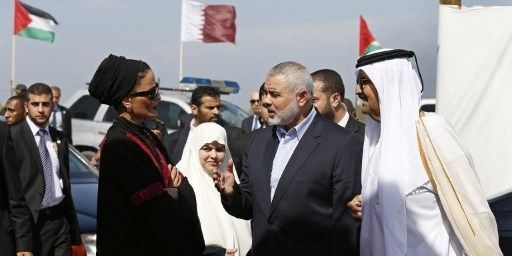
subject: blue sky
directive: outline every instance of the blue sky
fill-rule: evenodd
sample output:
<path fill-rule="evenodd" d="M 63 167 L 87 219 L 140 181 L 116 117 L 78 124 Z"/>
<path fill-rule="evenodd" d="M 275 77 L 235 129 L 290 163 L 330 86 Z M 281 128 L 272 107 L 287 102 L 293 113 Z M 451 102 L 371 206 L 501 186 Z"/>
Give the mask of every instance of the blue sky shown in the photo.
<path fill-rule="evenodd" d="M 276 0 L 244 1 L 222 0 L 202 0 L 206 4 L 230 4 L 235 6 L 237 13 L 237 44 L 218 44 L 184 43 L 184 75 L 238 81 L 242 89 L 238 95 L 222 96 L 247 110 L 249 93 L 259 87 L 269 69 L 277 63 L 288 60 L 299 61 L 312 72 L 322 68 L 334 69 L 342 75 L 345 84 L 347 98 L 354 99 L 354 64 L 357 59 L 359 31 L 358 17 L 361 13 L 366 19 L 376 39 L 383 47 L 409 49 L 416 52 L 425 84 L 424 97 L 435 97 L 437 45 L 438 0 L 397 1 L 357 0 L 332 1 Z M 23 2 L 51 13 L 61 25 L 55 27 L 56 37 L 54 44 L 18 37 L 16 39 L 16 82 L 29 85 L 36 82 L 42 82 L 59 85 L 63 90 L 62 103 L 73 94 L 76 89 L 85 88 L 101 60 L 110 53 L 147 61 L 161 80 L 162 86 L 174 86 L 178 83 L 181 1 L 173 0 L 76 0 L 72 1 L 42 0 L 27 0 Z M 0 88 L 0 100 L 3 104 L 10 94 L 13 2 L 9 0 L 1 0 L 0 5 Z M 510 0 L 466 1 L 462 3 L 467 6 L 478 5 L 512 5 Z"/>

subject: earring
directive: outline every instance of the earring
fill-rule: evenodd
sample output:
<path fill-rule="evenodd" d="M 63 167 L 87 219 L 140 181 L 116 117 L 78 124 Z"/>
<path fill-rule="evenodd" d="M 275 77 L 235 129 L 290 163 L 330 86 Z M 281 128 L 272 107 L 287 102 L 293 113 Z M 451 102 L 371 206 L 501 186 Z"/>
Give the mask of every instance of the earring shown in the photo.
<path fill-rule="evenodd" d="M 127 106 L 127 112 L 129 113 L 133 113 L 133 108 L 131 106 Z"/>

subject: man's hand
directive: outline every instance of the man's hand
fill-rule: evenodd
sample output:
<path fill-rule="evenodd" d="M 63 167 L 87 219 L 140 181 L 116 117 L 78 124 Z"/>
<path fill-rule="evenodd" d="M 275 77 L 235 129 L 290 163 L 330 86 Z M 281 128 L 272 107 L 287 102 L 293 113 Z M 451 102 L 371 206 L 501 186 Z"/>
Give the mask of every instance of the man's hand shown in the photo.
<path fill-rule="evenodd" d="M 235 182 L 235 177 L 233 173 L 233 162 L 234 161 L 230 160 L 225 171 L 221 172 L 217 169 L 213 171 L 213 180 L 216 187 L 219 192 L 226 196 L 232 196 L 234 188 Z"/>
<path fill-rule="evenodd" d="M 30 252 L 17 252 L 16 256 L 32 256 L 34 255 Z"/>
<path fill-rule="evenodd" d="M 362 213 L 362 209 L 361 204 L 362 200 L 361 195 L 356 195 L 351 201 L 347 203 L 347 207 L 350 214 L 353 219 L 357 221 L 361 221 Z"/>
<path fill-rule="evenodd" d="M 234 256 L 237 251 L 237 249 L 235 248 L 231 248 L 233 249 L 226 249 L 226 251 L 225 256 Z"/>

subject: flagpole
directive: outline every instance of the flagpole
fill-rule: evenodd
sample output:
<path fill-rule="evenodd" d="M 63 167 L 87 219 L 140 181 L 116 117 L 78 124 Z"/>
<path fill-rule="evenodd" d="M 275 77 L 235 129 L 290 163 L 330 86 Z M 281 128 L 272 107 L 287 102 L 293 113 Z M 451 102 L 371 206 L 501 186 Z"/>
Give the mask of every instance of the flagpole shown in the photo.
<path fill-rule="evenodd" d="M 180 58 L 179 65 L 179 81 L 181 81 L 183 77 L 183 40 L 182 42 L 180 38 L 180 55 L 179 60 Z"/>
<path fill-rule="evenodd" d="M 12 51 L 11 58 L 12 56 L 11 64 L 12 68 L 11 69 L 11 95 L 14 95 L 15 85 L 15 41 L 16 35 L 13 35 L 12 38 Z"/>

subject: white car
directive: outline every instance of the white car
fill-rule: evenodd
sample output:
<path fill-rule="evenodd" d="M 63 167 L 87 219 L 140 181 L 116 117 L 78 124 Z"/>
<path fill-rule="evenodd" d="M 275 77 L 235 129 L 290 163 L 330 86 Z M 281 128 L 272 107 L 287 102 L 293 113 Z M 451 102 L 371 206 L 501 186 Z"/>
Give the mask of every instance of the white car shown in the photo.
<path fill-rule="evenodd" d="M 80 89 L 64 104 L 68 109 L 72 117 L 72 137 L 74 146 L 79 150 L 90 157 L 90 154 L 96 152 L 102 140 L 117 114 L 114 108 L 104 104 L 100 104 L 98 100 L 89 95 L 87 89 Z M 180 117 L 191 112 L 189 101 L 191 93 L 160 88 L 161 100 L 158 107 L 158 118 L 163 121 L 168 132 L 170 133 L 176 130 L 180 127 Z M 240 127 L 243 119 L 249 116 L 246 112 L 234 104 L 221 100 L 221 115 L 224 120 L 230 124 L 235 126 Z"/>

